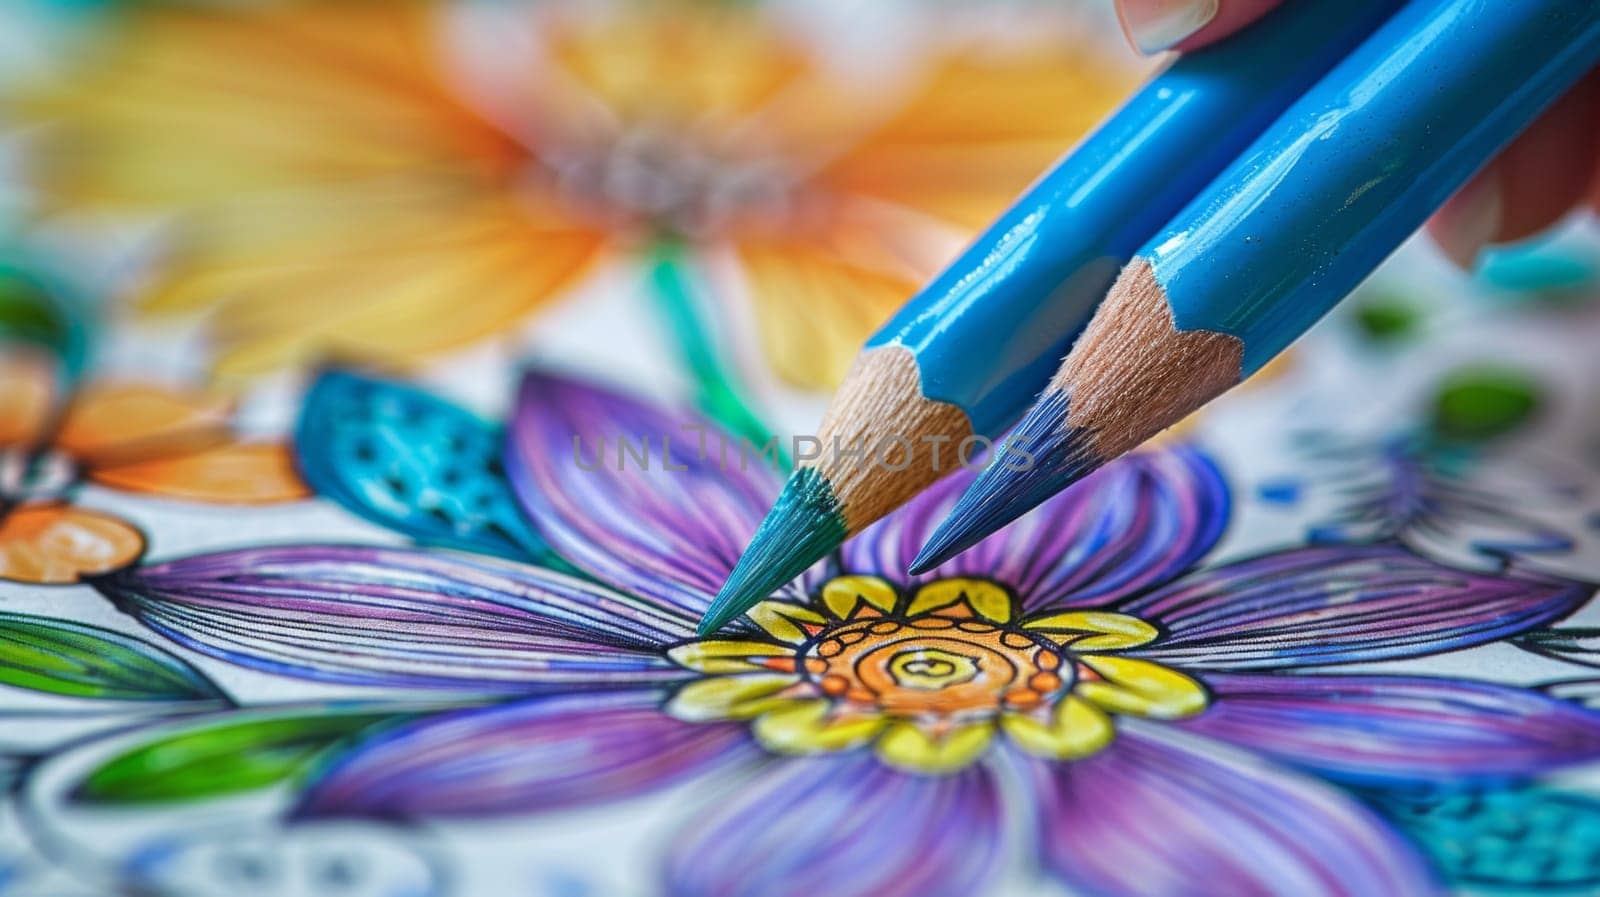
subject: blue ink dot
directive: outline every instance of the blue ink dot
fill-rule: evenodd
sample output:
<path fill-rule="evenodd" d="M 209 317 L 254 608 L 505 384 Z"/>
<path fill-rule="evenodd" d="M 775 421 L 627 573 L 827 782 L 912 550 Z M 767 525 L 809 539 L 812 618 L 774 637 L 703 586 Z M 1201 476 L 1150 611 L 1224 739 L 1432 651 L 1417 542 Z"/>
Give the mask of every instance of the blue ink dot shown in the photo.
<path fill-rule="evenodd" d="M 1302 484 L 1295 480 L 1279 480 L 1261 484 L 1257 490 L 1258 497 L 1263 501 L 1271 504 L 1284 505 L 1290 505 L 1299 501 L 1302 490 Z"/>

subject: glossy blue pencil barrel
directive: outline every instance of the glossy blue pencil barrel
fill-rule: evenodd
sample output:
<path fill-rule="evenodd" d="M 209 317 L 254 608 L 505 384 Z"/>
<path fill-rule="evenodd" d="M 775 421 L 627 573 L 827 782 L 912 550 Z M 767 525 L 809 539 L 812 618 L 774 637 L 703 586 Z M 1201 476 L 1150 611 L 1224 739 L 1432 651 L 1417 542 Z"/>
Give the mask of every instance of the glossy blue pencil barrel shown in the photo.
<path fill-rule="evenodd" d="M 1600 3 L 1595 0 L 1430 0 L 1410 3 L 1297 102 L 1235 162 L 1139 251 L 1166 292 L 1178 331 L 1204 330 L 1236 335 L 1243 343 L 1242 375 L 1246 377 L 1275 356 L 1365 278 L 1481 167 L 1600 60 Z"/>
<path fill-rule="evenodd" d="M 1259 24 L 1214 47 L 1183 56 L 1153 80 L 1034 185 L 955 262 L 908 303 L 865 346 L 903 345 L 918 359 L 924 396 L 965 410 L 975 433 L 993 437 L 1012 423 L 1038 393 L 1133 251 L 1206 185 L 1300 95 L 1400 5 L 1399 0 L 1294 0 Z"/>
<path fill-rule="evenodd" d="M 912 564 L 913 572 L 926 570 L 965 549 L 1180 419 L 1266 364 L 1365 278 L 1478 170 L 1600 61 L 1600 3 L 1595 0 L 1416 0 L 1397 13 L 1297 101 L 1240 156 L 1138 252 L 1039 400 L 1014 431 L 1034 448 L 1034 463 L 1025 470 L 991 464 L 964 494 Z"/>
<path fill-rule="evenodd" d="M 1182 57 L 1145 87 L 1055 167 L 866 344 L 817 431 L 825 456 L 801 463 L 701 621 L 702 632 L 715 631 L 844 542 L 955 467 L 933 455 L 939 439 L 961 447 L 974 437 L 993 439 L 1016 419 L 1040 390 L 1130 255 L 1312 84 L 1397 7 L 1401 0 L 1295 0 L 1258 25 L 1209 49 Z M 890 436 L 905 440 L 912 453 L 898 469 L 848 462 L 833 446 L 876 444 Z"/>

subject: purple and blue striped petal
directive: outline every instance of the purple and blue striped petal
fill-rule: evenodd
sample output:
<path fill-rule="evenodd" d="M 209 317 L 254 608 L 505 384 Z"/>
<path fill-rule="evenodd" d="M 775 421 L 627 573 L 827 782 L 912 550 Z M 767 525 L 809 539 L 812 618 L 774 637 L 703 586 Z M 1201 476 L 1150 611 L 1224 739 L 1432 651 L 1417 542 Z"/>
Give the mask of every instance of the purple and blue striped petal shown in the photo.
<path fill-rule="evenodd" d="M 457 690 L 478 693 L 518 693 L 668 683 L 688 675 L 665 658 L 660 647 L 692 635 L 693 621 L 590 583 L 534 567 L 480 557 L 410 549 L 349 546 L 282 546 L 200 555 L 134 569 L 96 585 L 119 606 L 156 631 L 194 650 L 248 667 L 322 681 L 359 685 Z"/>
<path fill-rule="evenodd" d="M 1487 683 L 1399 676 L 1320 676 L 1219 674 L 1205 677 L 1215 702 L 1205 713 L 1182 724 L 1185 728 L 1265 754 L 1278 761 L 1341 780 L 1362 783 L 1453 782 L 1523 778 L 1573 764 L 1600 759 L 1600 714 L 1531 690 Z"/>
<path fill-rule="evenodd" d="M 540 534 L 566 559 L 607 584 L 699 617 L 710 603 L 779 492 L 779 475 L 747 449 L 742 460 L 739 440 L 698 415 L 654 407 L 636 399 L 554 375 L 530 371 L 523 379 L 506 450 L 506 467 L 518 497 Z M 802 598 L 811 584 L 791 585 L 789 598 Z M 636 455 L 642 447 L 648 453 L 648 471 Z M 635 454 L 619 453 L 619 441 Z"/>
<path fill-rule="evenodd" d="M 1196 564 L 1218 542 L 1229 517 L 1229 496 L 1226 484 L 1210 458 L 1188 446 L 1135 453 L 1113 463 L 1006 528 L 915 581 L 951 577 L 977 577 L 995 580 L 1015 589 L 1028 611 L 1104 604 L 1166 582 Z M 894 515 L 872 527 L 843 547 L 845 569 L 906 581 L 906 567 L 973 478 L 965 471 L 952 475 Z"/>
<path fill-rule="evenodd" d="M 545 697 L 437 715 L 387 730 L 360 742 L 314 777 L 295 813 L 302 818 L 350 817 L 396 819 L 463 818 L 547 812 L 636 796 L 712 769 L 730 771 L 760 756 L 741 724 L 682 723 L 660 712 L 661 693 L 635 692 Z"/>
<path fill-rule="evenodd" d="M 1393 544 L 1315 546 L 1263 556 L 1196 573 L 1117 608 L 1158 625 L 1165 635 L 1137 655 L 1195 669 L 1230 670 L 1292 668 L 1311 665 L 1373 661 L 1416 656 L 1472 646 L 1525 631 L 1571 613 L 1594 592 L 1594 586 L 1529 572 L 1507 575 L 1480 574 L 1440 565 Z"/>
<path fill-rule="evenodd" d="M 685 834 L 669 851 L 666 892 L 673 897 L 962 897 L 982 892 L 1001 857 L 1004 822 L 996 780 L 988 769 L 978 764 L 951 776 L 912 776 L 886 767 L 867 751 L 782 761 L 737 794 L 706 809 L 706 817 L 688 820 Z"/>
<path fill-rule="evenodd" d="M 1425 897 L 1443 892 L 1420 857 L 1379 818 L 1340 791 L 1221 744 L 1148 723 L 1124 720 L 1115 742 L 1087 760 L 1064 765 L 1013 753 L 1024 766 L 1025 783 L 1037 807 L 1038 854 L 1044 867 L 1076 890 L 1106 897 L 1278 897 Z"/>

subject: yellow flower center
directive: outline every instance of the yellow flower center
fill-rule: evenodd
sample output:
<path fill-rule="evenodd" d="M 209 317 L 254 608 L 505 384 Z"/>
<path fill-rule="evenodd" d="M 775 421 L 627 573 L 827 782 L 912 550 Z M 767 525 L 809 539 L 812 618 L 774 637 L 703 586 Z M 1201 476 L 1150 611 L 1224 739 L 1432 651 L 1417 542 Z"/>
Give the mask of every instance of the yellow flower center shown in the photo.
<path fill-rule="evenodd" d="M 677 663 L 706 675 L 681 687 L 666 709 L 684 720 L 750 720 L 756 738 L 771 751 L 812 754 L 874 744 L 883 760 L 911 771 L 933 774 L 955 770 L 978 758 L 999 731 L 1026 751 L 1058 759 L 1087 756 L 1114 738 L 1113 714 L 1173 720 L 1201 712 L 1208 702 L 1203 687 L 1190 677 L 1154 662 L 1117 655 L 1157 638 L 1157 629 L 1132 616 L 1100 611 L 1070 611 L 1020 618 L 1015 597 L 993 582 L 964 578 L 935 581 L 906 596 L 876 576 L 844 576 L 829 582 L 813 605 L 766 601 L 749 613 L 766 637 L 737 640 L 712 639 L 686 643 L 669 652 Z"/>
<path fill-rule="evenodd" d="M 696 238 L 725 231 L 736 219 L 786 215 L 793 177 L 776 159 L 751 158 L 718 145 L 714 135 L 693 133 L 687 125 L 668 123 L 640 123 L 576 148 L 551 152 L 546 162 L 555 172 L 558 185 L 575 208 L 597 218 L 607 227 L 634 226 L 649 229 L 664 229 Z"/>

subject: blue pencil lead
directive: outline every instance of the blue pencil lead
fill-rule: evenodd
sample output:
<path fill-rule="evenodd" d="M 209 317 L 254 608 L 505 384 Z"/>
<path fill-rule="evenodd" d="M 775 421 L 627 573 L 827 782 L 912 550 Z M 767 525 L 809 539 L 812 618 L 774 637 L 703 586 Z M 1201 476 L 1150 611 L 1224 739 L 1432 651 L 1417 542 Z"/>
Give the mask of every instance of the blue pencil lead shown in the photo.
<path fill-rule="evenodd" d="M 924 545 L 909 569 L 912 574 L 924 573 L 969 548 L 1021 516 L 1104 463 L 1089 449 L 1086 431 L 1061 424 L 1067 414 L 1067 395 L 1062 391 L 1047 392 L 1007 439 L 1007 443 L 1032 455 L 1025 464 L 1018 452 L 997 453 L 993 462 L 970 485 L 950 513 Z"/>

